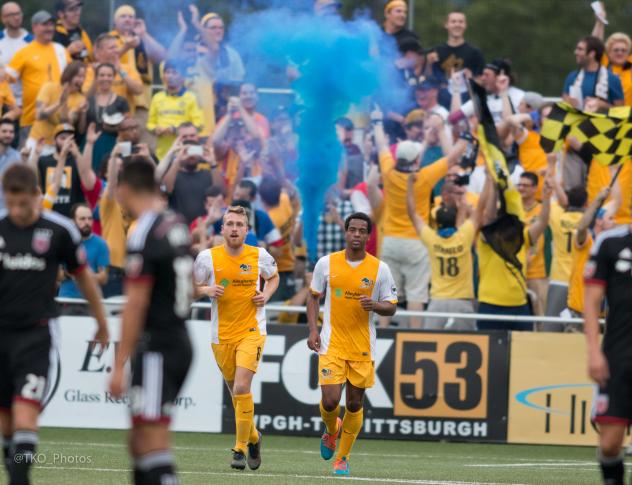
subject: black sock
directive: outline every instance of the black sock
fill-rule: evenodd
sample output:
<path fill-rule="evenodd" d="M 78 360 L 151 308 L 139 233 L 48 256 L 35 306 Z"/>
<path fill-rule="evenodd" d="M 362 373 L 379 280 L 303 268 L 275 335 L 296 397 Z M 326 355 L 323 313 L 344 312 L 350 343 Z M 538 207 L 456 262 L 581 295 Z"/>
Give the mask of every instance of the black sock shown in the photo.
<path fill-rule="evenodd" d="M 599 450 L 598 454 L 598 458 L 600 465 L 604 482 L 604 485 L 624 485 L 624 463 L 622 454 L 614 457 L 610 457 L 604 456 Z"/>
<path fill-rule="evenodd" d="M 3 436 L 3 458 L 6 471 L 9 472 L 9 468 L 12 461 L 12 455 L 11 451 L 12 445 L 12 436 Z"/>
<path fill-rule="evenodd" d="M 133 475 L 133 484 L 136 485 L 145 485 L 144 477 L 145 475 L 143 471 L 139 469 L 137 465 L 134 466 Z"/>
<path fill-rule="evenodd" d="M 177 485 L 178 482 L 175 474 L 174 461 L 172 453 L 166 450 L 149 453 L 138 458 L 135 464 L 135 470 L 139 470 L 143 480 L 142 485 Z"/>
<path fill-rule="evenodd" d="M 37 432 L 28 430 L 15 430 L 13 437 L 13 459 L 10 468 L 10 485 L 29 485 L 29 471 L 32 464 L 35 451 L 38 441 L 38 437 Z"/>

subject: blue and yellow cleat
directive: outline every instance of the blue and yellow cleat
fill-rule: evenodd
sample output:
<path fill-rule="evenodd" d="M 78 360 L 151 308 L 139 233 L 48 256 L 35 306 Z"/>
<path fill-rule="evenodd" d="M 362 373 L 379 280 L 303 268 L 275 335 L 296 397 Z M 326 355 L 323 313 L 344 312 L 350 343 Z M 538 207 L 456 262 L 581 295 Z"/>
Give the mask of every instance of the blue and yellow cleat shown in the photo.
<path fill-rule="evenodd" d="M 349 463 L 346 456 L 340 459 L 336 459 L 333 469 L 334 475 L 349 476 L 350 472 Z"/>
<path fill-rule="evenodd" d="M 330 434 L 326 432 L 322 435 L 320 446 L 321 456 L 324 460 L 330 460 L 333 456 L 335 452 L 336 448 L 336 441 L 339 435 L 342 428 L 342 420 L 339 418 L 337 418 L 337 432 L 334 434 Z"/>

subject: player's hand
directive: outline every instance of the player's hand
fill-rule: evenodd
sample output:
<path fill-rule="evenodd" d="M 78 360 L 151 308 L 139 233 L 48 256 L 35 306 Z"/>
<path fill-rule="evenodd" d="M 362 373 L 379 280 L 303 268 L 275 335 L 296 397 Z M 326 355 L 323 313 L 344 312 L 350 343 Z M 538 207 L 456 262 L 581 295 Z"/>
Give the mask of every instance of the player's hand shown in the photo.
<path fill-rule="evenodd" d="M 265 295 L 260 291 L 256 290 L 256 293 L 252 300 L 256 307 L 262 307 L 264 306 L 266 302 Z"/>
<path fill-rule="evenodd" d="M 309 348 L 310 349 L 315 352 L 319 352 L 320 350 L 321 344 L 321 340 L 320 335 L 318 331 L 311 331 L 309 336 L 308 339 L 307 344 Z"/>
<path fill-rule="evenodd" d="M 222 297 L 224 293 L 224 287 L 220 285 L 208 286 L 207 296 L 211 297 L 209 298 L 216 299 Z"/>
<path fill-rule="evenodd" d="M 608 363 L 602 351 L 600 349 L 589 353 L 588 366 L 588 371 L 590 378 L 602 387 L 604 387 L 610 376 Z"/>
<path fill-rule="evenodd" d="M 375 306 L 375 302 L 370 298 L 366 296 L 364 296 L 360 299 L 360 303 L 364 311 L 370 312 L 374 310 Z"/>
<path fill-rule="evenodd" d="M 109 339 L 109 334 L 107 326 L 104 322 L 101 326 L 100 324 L 93 340 L 101 345 L 103 353 L 108 343 Z"/>
<path fill-rule="evenodd" d="M 116 366 L 113 371 L 109 386 L 111 394 L 116 398 L 120 398 L 124 394 L 125 384 L 125 379 L 123 367 Z"/>

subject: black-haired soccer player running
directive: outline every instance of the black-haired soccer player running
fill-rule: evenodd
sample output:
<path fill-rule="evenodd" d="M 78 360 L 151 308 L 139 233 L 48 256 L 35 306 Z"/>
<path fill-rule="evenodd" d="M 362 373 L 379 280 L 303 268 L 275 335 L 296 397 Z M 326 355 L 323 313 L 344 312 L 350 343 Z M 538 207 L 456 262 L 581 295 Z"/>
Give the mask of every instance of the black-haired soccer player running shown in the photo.
<path fill-rule="evenodd" d="M 598 455 L 604 481 L 608 485 L 624 484 L 624 466 L 622 446 L 626 430 L 632 421 L 632 236 L 631 226 L 621 226 L 601 234 L 593 247 L 590 260 L 585 267 L 585 295 L 584 320 L 587 342 L 589 375 L 599 386 L 599 392 L 593 405 L 593 421 L 599 425 L 600 442 Z M 605 335 L 601 346 L 598 320 L 604 295 L 608 302 L 608 312 Z"/>
<path fill-rule="evenodd" d="M 4 457 L 11 485 L 24 485 L 29 483 L 29 474 L 38 440 L 38 417 L 49 390 L 49 370 L 55 357 L 55 337 L 58 332 L 55 319 L 58 315 L 55 299 L 59 266 L 64 264 L 67 271 L 75 276 L 76 282 L 89 303 L 98 325 L 96 340 L 104 346 L 108 337 L 104 310 L 101 301 L 101 294 L 86 262 L 85 252 L 81 242 L 81 236 L 71 220 L 55 213 L 40 210 L 41 197 L 36 172 L 26 165 L 16 164 L 7 169 L 2 180 L 2 185 L 7 211 L 0 215 L 0 426 L 2 431 Z"/>
<path fill-rule="evenodd" d="M 126 290 L 127 302 L 123 311 L 121 339 L 110 386 L 112 393 L 119 397 L 124 391 L 124 365 L 130 357 L 132 376 L 130 389 L 132 421 L 129 443 L 134 463 L 134 483 L 138 485 L 176 484 L 173 457 L 170 450 L 169 428 L 174 402 L 186 377 L 192 358 L 192 348 L 184 322 L 189 312 L 193 288 L 193 259 L 190 254 L 190 240 L 188 230 L 181 217 L 171 212 L 160 212 L 161 202 L 154 176 L 154 163 L 143 157 L 135 157 L 124 165 L 119 179 L 118 196 L 123 206 L 138 222 L 129 239 L 126 269 Z"/>

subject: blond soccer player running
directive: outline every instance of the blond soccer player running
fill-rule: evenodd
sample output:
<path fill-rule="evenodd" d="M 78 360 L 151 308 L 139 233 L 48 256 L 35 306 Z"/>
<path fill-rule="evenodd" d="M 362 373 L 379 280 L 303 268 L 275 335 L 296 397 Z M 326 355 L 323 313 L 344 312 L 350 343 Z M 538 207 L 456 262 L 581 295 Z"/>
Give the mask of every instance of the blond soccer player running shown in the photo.
<path fill-rule="evenodd" d="M 339 449 L 334 465 L 334 475 L 349 475 L 349 455 L 363 424 L 363 403 L 365 390 L 373 386 L 375 377 L 374 362 L 376 335 L 373 313 L 383 316 L 391 316 L 395 313 L 397 300 L 396 287 L 389 268 L 385 263 L 365 252 L 366 245 L 373 224 L 365 213 L 354 213 L 345 220 L 346 249 L 323 257 L 316 263 L 307 303 L 307 314 L 310 331 L 308 347 L 319 354 L 319 382 L 322 392 L 320 411 L 326 429 L 321 441 L 321 456 L 326 460 L 331 459 L 336 451 L 336 441 L 340 435 Z M 325 306 L 323 326 L 320 334 L 317 327 L 320 300 L 325 295 Z M 343 421 L 339 417 L 339 406 L 343 385 L 346 386 L 346 408 Z"/>
<path fill-rule="evenodd" d="M 231 468 L 244 470 L 247 462 L 250 469 L 255 470 L 261 466 L 261 434 L 256 428 L 254 422 L 254 404 L 251 392 L 251 383 L 260 361 L 266 337 L 265 305 L 278 287 L 279 279 L 275 260 L 265 249 L 244 244 L 248 230 L 249 218 L 246 210 L 242 207 L 229 207 L 223 217 L 222 233 L 224 244 L 201 252 L 195 260 L 194 271 L 198 296 L 208 296 L 212 303 L 211 315 L 212 349 L 217 363 L 231 393 L 235 410 L 236 440 L 232 455 Z M 260 278 L 265 280 L 264 287 L 260 288 Z"/>

